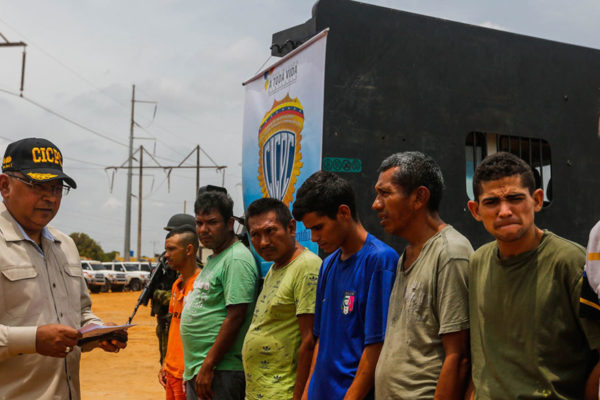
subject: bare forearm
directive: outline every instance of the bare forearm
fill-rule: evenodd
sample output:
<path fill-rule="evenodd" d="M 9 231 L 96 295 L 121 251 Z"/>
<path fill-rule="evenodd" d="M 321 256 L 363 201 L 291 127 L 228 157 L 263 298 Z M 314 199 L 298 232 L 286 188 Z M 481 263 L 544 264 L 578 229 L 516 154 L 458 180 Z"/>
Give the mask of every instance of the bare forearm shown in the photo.
<path fill-rule="evenodd" d="M 317 338 L 316 344 L 315 344 L 312 356 L 312 360 L 310 365 L 310 369 L 302 397 L 303 400 L 308 399 L 308 390 L 310 383 L 312 375 L 314 372 L 314 370 L 319 349 L 319 339 Z"/>
<path fill-rule="evenodd" d="M 380 354 L 383 343 L 377 343 L 366 346 L 362 354 L 355 377 L 344 398 L 346 400 L 360 400 L 367 396 L 373 387 L 374 381 L 375 368 Z"/>
<path fill-rule="evenodd" d="M 298 361 L 296 374 L 297 374 L 295 387 L 294 391 L 294 395 L 293 399 L 297 400 L 301 399 L 311 368 L 312 361 L 313 357 L 313 352 L 315 347 L 314 340 L 306 340 L 301 343 L 298 354 Z"/>
<path fill-rule="evenodd" d="M 447 355 L 442 366 L 434 398 L 436 400 L 457 399 L 463 399 L 466 388 L 469 369 L 470 365 L 467 356 L 454 353 Z"/>

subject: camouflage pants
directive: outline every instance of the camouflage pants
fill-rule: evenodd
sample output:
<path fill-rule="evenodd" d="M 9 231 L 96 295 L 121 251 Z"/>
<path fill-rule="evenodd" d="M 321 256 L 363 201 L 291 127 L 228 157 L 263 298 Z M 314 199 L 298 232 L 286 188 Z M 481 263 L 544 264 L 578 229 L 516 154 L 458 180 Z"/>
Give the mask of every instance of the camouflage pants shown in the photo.
<path fill-rule="evenodd" d="M 166 317 L 157 317 L 156 333 L 159 343 L 160 363 L 162 366 L 167 350 L 168 341 L 168 337 L 170 322 L 170 318 Z"/>

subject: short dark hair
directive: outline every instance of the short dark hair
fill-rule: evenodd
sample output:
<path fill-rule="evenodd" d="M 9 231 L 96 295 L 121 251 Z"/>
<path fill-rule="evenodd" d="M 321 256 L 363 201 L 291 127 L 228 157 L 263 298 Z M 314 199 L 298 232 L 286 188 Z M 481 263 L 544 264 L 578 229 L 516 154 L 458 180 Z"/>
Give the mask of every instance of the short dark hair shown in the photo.
<path fill-rule="evenodd" d="M 431 157 L 418 151 L 397 152 L 383 160 L 378 170 L 378 174 L 391 168 L 398 167 L 392 177 L 392 182 L 402 188 L 406 195 L 411 193 L 420 186 L 426 187 L 430 193 L 430 197 L 427 206 L 430 211 L 437 212 L 441 201 L 444 188 L 444 179 L 440 168 L 436 161 Z"/>
<path fill-rule="evenodd" d="M 202 214 L 211 212 L 213 210 L 217 210 L 223 218 L 226 224 L 233 215 L 233 201 L 228 194 L 218 191 L 205 191 L 207 192 L 200 193 L 197 198 L 194 205 L 195 215 Z"/>
<path fill-rule="evenodd" d="M 297 193 L 292 212 L 295 219 L 301 221 L 305 214 L 312 212 L 327 216 L 331 219 L 336 219 L 338 211 L 340 205 L 344 204 L 348 206 L 350 210 L 352 218 L 357 222 L 356 202 L 354 192 L 349 182 L 335 174 L 327 171 L 318 171 L 313 174 L 302 184 Z"/>
<path fill-rule="evenodd" d="M 189 245 L 192 245 L 194 249 L 194 254 L 198 250 L 199 244 L 197 234 L 194 227 L 187 224 L 171 229 L 166 236 L 167 239 L 177 235 L 179 235 L 179 242 L 185 247 Z"/>
<path fill-rule="evenodd" d="M 286 205 L 280 200 L 273 198 L 263 198 L 256 200 L 249 205 L 245 215 L 245 221 L 246 227 L 249 231 L 249 218 L 272 211 L 275 213 L 277 221 L 285 228 L 287 227 L 292 219 L 291 213 Z"/>
<path fill-rule="evenodd" d="M 522 186 L 528 189 L 531 195 L 535 191 L 536 187 L 534 175 L 530 166 L 525 161 L 511 153 L 505 152 L 497 152 L 486 157 L 476 168 L 473 177 L 473 190 L 475 201 L 479 201 L 479 196 L 482 191 L 482 182 L 486 182 L 516 175 L 520 175 Z"/>

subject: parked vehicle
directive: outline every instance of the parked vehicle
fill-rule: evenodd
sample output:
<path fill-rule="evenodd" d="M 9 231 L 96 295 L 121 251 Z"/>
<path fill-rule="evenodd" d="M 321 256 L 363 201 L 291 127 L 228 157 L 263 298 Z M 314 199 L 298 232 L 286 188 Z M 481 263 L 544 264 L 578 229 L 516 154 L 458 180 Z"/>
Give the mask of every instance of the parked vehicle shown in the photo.
<path fill-rule="evenodd" d="M 138 291 L 142 289 L 149 282 L 150 276 L 150 265 L 146 262 L 126 262 L 121 264 L 125 266 L 125 271 L 128 277 L 128 282 L 127 284 L 130 290 L 134 291 Z"/>
<path fill-rule="evenodd" d="M 98 261 L 88 260 L 81 260 L 82 272 L 88 288 L 92 293 L 99 293 L 102 289 L 106 288 L 107 278 L 109 272 L 106 268 L 102 263 Z"/>
<path fill-rule="evenodd" d="M 124 267 L 121 262 L 105 262 L 101 264 L 103 264 L 109 272 L 107 275 L 107 286 L 111 291 L 116 292 L 122 292 L 126 286 L 129 282 L 129 280 Z"/>

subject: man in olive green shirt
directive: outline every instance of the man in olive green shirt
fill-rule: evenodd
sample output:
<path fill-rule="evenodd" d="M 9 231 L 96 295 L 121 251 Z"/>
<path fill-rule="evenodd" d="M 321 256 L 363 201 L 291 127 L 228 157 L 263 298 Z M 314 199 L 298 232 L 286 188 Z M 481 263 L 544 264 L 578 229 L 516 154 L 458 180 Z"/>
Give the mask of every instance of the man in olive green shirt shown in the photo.
<path fill-rule="evenodd" d="M 316 292 L 319 271 L 322 261 L 318 256 L 301 246 L 295 239 L 296 223 L 287 207 L 279 199 L 263 198 L 251 203 L 246 212 L 247 226 L 253 247 L 264 260 L 274 262 L 265 278 L 263 288 L 258 298 L 252 322 L 245 339 L 242 354 L 246 379 L 246 399 L 300 400 L 308 377 L 314 345 L 313 328 Z"/>
<path fill-rule="evenodd" d="M 579 318 L 579 297 L 586 251 L 579 245 L 540 229 L 534 224 L 534 214 L 542 209 L 544 195 L 542 189 L 536 189 L 532 170 L 524 161 L 509 153 L 500 152 L 487 157 L 475 170 L 473 181 L 474 200 L 467 203 L 471 213 L 496 240 L 479 248 L 470 260 L 469 295 L 471 334 L 472 376 L 474 388 L 473 398 L 478 399 L 598 399 L 598 379 L 600 364 L 596 364 L 597 350 L 600 346 L 600 326 L 598 322 Z"/>
<path fill-rule="evenodd" d="M 233 231 L 233 202 L 227 194 L 217 191 L 208 191 L 199 195 L 195 203 L 196 229 L 199 239 L 205 247 L 214 251 L 194 282 L 192 291 L 186 299 L 181 317 L 180 330 L 184 354 L 185 367 L 183 377 L 186 382 L 186 395 L 188 400 L 209 399 L 241 400 L 244 396 L 244 375 L 241 360 L 241 349 L 244 337 L 250 322 L 256 295 L 258 272 L 253 256 L 247 248 L 238 240 Z"/>
<path fill-rule="evenodd" d="M 435 398 L 454 399 L 462 398 L 467 384 L 468 364 L 468 331 L 469 327 L 467 275 L 469 258 L 473 250 L 468 240 L 440 218 L 438 211 L 444 186 L 441 170 L 432 158 L 422 153 L 412 151 L 391 155 L 383 161 L 379 169 L 380 174 L 375 187 L 377 195 L 372 207 L 376 211 L 386 232 L 406 239 L 408 244 L 399 260 L 394 284 L 390 298 L 385 341 L 378 361 L 375 376 L 375 394 L 377 399 L 394 399 L 427 400 Z"/>

